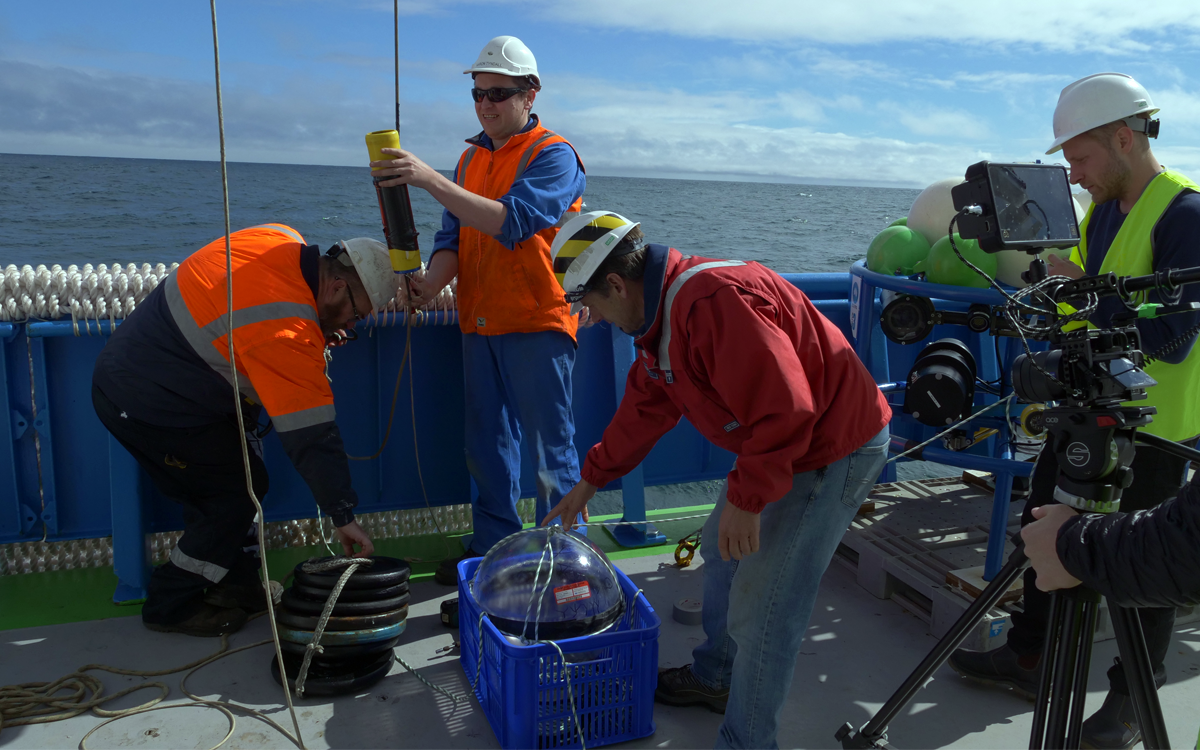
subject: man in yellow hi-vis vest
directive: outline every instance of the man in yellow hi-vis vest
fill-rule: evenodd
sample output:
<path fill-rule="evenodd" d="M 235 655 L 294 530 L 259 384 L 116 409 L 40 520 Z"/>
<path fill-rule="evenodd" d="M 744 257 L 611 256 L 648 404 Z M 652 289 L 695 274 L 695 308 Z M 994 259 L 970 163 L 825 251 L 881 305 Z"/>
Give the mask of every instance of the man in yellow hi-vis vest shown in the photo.
<path fill-rule="evenodd" d="M 1104 73 L 1082 78 L 1062 90 L 1053 120 L 1055 140 L 1047 154 L 1061 150 L 1071 168 L 1071 181 L 1090 192 L 1093 202 L 1080 226 L 1082 240 L 1068 260 L 1053 259 L 1050 274 L 1074 277 L 1111 272 L 1121 276 L 1149 274 L 1162 269 L 1200 266 L 1200 186 L 1182 175 L 1164 168 L 1150 149 L 1149 138 L 1157 137 L 1159 122 L 1150 118 L 1157 112 L 1146 89 L 1126 74 Z M 1148 355 L 1146 371 L 1158 382 L 1136 406 L 1157 406 L 1157 413 L 1145 431 L 1191 446 L 1200 434 L 1200 352 L 1193 346 L 1200 327 L 1200 313 L 1185 313 L 1137 321 L 1143 351 Z M 1037 589 L 1033 569 L 1025 572 L 1024 613 L 1015 613 L 1006 646 L 989 652 L 956 651 L 948 662 L 961 676 L 988 684 L 1006 685 L 1028 698 L 1035 697 L 1049 611 L 1049 595 Z M 1110 690 L 1102 707 L 1082 724 L 1081 747 L 1130 748 L 1142 738 L 1121 664 L 1109 669 Z M 1186 462 L 1152 447 L 1138 445 L 1133 465 L 1134 483 L 1122 495 L 1121 511 L 1148 509 L 1176 496 L 1185 479 Z M 1164 661 L 1173 631 L 1175 608 L 1139 610 L 1157 686 L 1166 682 Z M 1032 508 L 1052 503 L 1057 470 L 1053 451 L 1044 450 L 1038 459 L 1022 526 L 1033 521 Z M 1113 315 L 1126 309 L 1120 299 L 1103 299 L 1089 323 L 1099 327 L 1110 326 Z M 1183 288 L 1181 302 L 1200 302 L 1200 285 Z M 1143 301 L 1173 303 L 1150 293 Z"/>

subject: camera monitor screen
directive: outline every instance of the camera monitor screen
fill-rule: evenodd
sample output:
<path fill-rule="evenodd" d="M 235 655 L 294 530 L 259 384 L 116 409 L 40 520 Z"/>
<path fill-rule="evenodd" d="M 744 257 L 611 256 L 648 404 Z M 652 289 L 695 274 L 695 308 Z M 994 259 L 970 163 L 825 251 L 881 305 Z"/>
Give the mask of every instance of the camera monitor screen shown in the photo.
<path fill-rule="evenodd" d="M 978 239 L 983 250 L 993 252 L 1008 249 L 1034 249 L 1071 247 L 1079 243 L 1079 231 L 1075 208 L 1065 168 L 1055 165 L 1029 164 L 1007 164 L 982 162 L 967 169 L 967 182 L 952 189 L 956 209 L 961 210 L 968 206 L 980 206 L 982 215 L 965 215 L 959 218 L 960 233 L 964 238 Z"/>

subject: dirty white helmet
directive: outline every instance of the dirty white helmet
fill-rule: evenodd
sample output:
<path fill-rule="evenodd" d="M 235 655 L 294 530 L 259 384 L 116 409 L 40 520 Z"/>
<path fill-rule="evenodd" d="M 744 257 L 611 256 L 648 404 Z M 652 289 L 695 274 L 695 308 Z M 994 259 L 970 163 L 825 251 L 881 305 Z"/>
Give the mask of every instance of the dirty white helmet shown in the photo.
<path fill-rule="evenodd" d="M 1070 84 L 1062 90 L 1053 117 L 1054 142 L 1046 153 L 1052 154 L 1060 150 L 1065 142 L 1085 132 L 1119 120 L 1123 121 L 1135 132 L 1144 133 L 1151 137 L 1157 137 L 1158 121 L 1136 117 L 1141 114 L 1152 115 L 1158 111 L 1145 88 L 1130 76 L 1118 73 L 1102 73 L 1085 77 Z"/>
<path fill-rule="evenodd" d="M 491 73 L 515 77 L 531 76 L 536 88 L 541 87 L 534 55 L 520 39 L 512 36 L 497 36 L 487 43 L 480 53 L 476 62 L 463 74 Z"/>
<path fill-rule="evenodd" d="M 567 301 L 572 303 L 571 314 L 578 313 L 582 306 L 580 301 L 587 292 L 586 284 L 619 243 L 631 230 L 641 225 L 620 215 L 605 211 L 592 211 L 572 218 L 559 230 L 551 246 L 551 253 L 554 272 L 564 290 Z M 645 243 L 639 243 L 624 254 L 640 249 Z"/>
<path fill-rule="evenodd" d="M 337 242 L 330 250 L 328 254 L 343 265 L 354 268 L 368 295 L 374 312 L 382 309 L 390 300 L 394 299 L 399 287 L 401 275 L 396 273 L 393 269 L 388 248 L 383 242 L 369 238 L 355 238 Z"/>

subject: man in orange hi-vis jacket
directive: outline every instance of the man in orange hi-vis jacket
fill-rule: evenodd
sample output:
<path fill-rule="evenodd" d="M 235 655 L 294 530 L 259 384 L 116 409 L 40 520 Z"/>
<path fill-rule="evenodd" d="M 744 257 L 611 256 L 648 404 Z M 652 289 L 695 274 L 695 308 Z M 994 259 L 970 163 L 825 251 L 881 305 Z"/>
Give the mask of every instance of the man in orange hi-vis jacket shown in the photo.
<path fill-rule="evenodd" d="M 268 489 L 268 477 L 254 433 L 260 411 L 267 412 L 289 458 L 311 489 L 318 505 L 332 518 L 346 554 L 371 555 L 374 545 L 352 514 L 357 501 L 342 440 L 336 424 L 332 391 L 326 375 L 325 345 L 335 336 L 394 298 L 398 285 L 384 244 L 364 237 L 335 243 L 325 256 L 293 229 L 280 223 L 235 231 L 231 237 L 233 264 L 233 335 L 244 424 L 238 424 L 230 363 L 225 238 L 217 239 L 186 259 L 115 331 L 97 359 L 93 376 L 93 402 L 99 419 L 144 468 L 162 494 L 182 505 L 185 529 L 168 562 L 153 571 L 142 615 L 145 626 L 154 630 L 212 637 L 238 630 L 251 613 L 266 609 L 257 556 L 243 547 L 256 515 L 246 487 L 241 436 L 244 431 L 255 447 L 249 455 L 254 491 L 260 498 Z"/>

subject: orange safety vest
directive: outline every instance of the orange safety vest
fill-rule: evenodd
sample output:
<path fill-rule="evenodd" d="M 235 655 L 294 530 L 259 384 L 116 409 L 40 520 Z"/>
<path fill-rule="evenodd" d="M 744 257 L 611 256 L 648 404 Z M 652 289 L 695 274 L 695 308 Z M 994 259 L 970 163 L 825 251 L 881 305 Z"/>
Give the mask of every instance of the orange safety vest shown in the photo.
<path fill-rule="evenodd" d="M 333 394 L 325 372 L 325 338 L 321 330 L 314 296 L 300 269 L 300 251 L 305 243 L 300 233 L 282 224 L 270 224 L 233 232 L 231 239 L 234 286 L 234 341 L 240 393 L 265 407 L 277 431 L 286 432 L 335 420 Z M 225 240 L 222 236 L 190 256 L 165 280 L 165 295 L 173 319 L 194 350 L 210 366 L 232 384 L 232 370 L 229 364 Z"/>
<path fill-rule="evenodd" d="M 460 327 L 463 332 L 493 335 L 518 332 L 561 331 L 575 338 L 579 318 L 570 314 L 570 307 L 554 274 L 550 250 L 559 225 L 539 231 L 510 250 L 494 238 L 462 224 L 459 232 L 457 295 Z M 513 136 L 497 151 L 473 145 L 460 156 L 457 172 L 458 185 L 475 194 L 494 200 L 503 197 L 542 149 L 551 144 L 569 141 L 538 124 L 529 130 Z M 568 217 L 581 211 L 581 195 L 568 207 Z"/>

